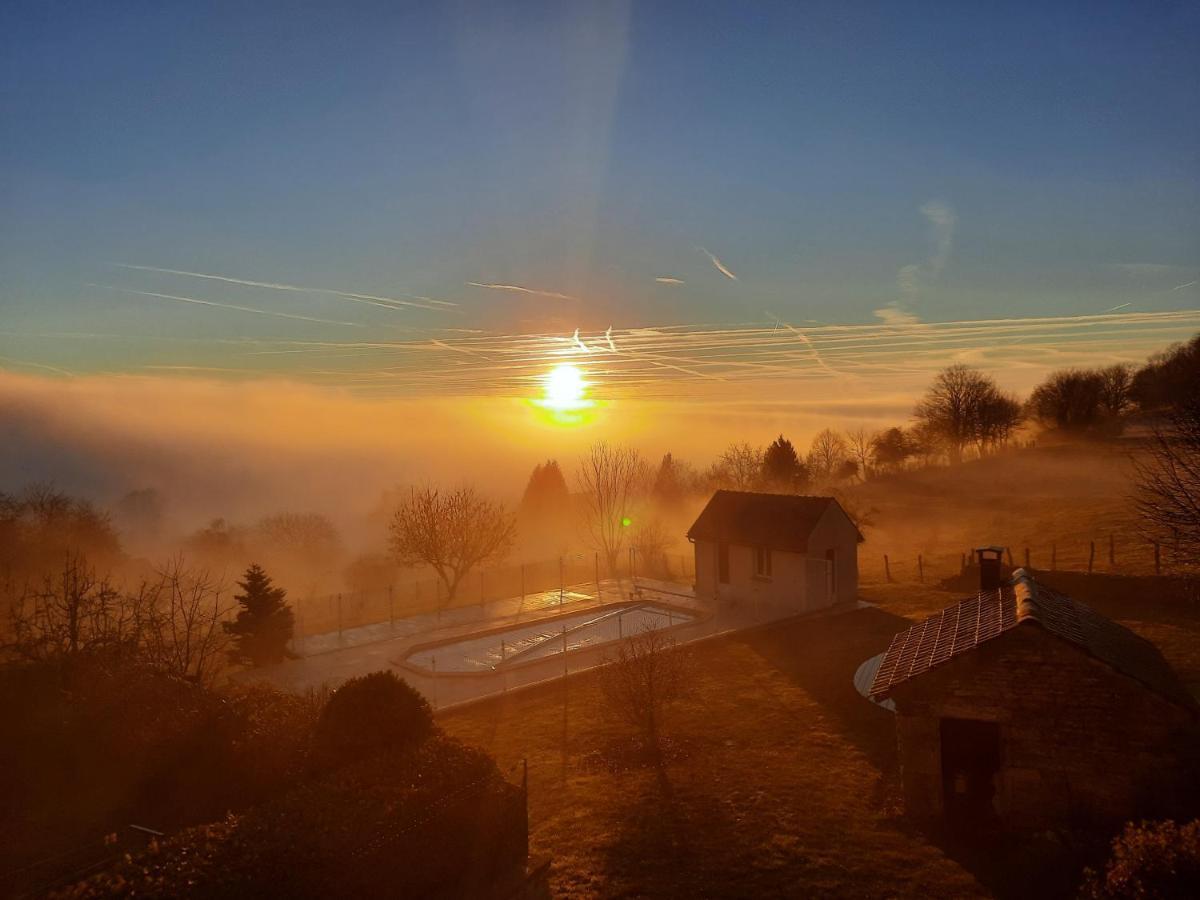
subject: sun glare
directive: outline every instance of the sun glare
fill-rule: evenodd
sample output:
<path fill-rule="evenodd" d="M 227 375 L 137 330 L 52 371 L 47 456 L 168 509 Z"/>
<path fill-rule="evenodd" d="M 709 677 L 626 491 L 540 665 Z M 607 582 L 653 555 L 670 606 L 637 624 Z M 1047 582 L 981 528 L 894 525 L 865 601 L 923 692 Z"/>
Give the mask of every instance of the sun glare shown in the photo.
<path fill-rule="evenodd" d="M 544 380 L 544 405 L 552 409 L 563 411 L 577 409 L 585 404 L 586 383 L 579 368 L 570 364 L 563 364 L 557 366 L 548 372 Z"/>

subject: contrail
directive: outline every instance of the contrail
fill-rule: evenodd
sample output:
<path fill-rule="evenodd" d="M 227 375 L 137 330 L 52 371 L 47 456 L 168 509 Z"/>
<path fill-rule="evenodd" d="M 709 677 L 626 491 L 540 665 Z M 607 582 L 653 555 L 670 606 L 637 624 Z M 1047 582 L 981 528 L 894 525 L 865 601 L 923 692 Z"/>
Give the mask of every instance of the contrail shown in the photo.
<path fill-rule="evenodd" d="M 612 337 L 612 327 L 611 325 L 606 329 L 605 335 L 611 352 L 616 353 L 617 349 Z"/>
<path fill-rule="evenodd" d="M 589 347 L 581 341 L 578 327 L 576 328 L 573 336 L 573 340 L 577 348 L 582 352 L 586 353 L 591 352 Z"/>
<path fill-rule="evenodd" d="M 0 356 L 0 361 L 6 362 L 13 365 L 37 368 L 68 376 L 74 376 L 73 372 L 61 368 L 46 364 L 23 360 L 16 359 L 4 356 Z"/>
<path fill-rule="evenodd" d="M 555 299 L 569 300 L 574 301 L 580 298 L 558 292 L 528 288 L 520 285 L 493 283 L 483 283 L 470 281 L 466 283 L 470 286 L 493 290 L 547 297 Z"/>
<path fill-rule="evenodd" d="M 666 285 L 677 286 L 685 284 L 683 280 L 675 277 L 665 276 L 654 277 L 655 282 Z"/>
<path fill-rule="evenodd" d="M 135 290 L 107 285 L 89 284 L 85 286 L 104 288 L 130 294 L 164 299 L 193 304 L 226 309 L 258 315 L 349 327 L 361 328 L 366 326 L 360 323 L 346 322 L 294 314 L 271 311 L 181 296 Z"/>
<path fill-rule="evenodd" d="M 1172 287 L 1171 291 L 1176 291 L 1184 289 L 1198 284 L 1200 281 L 1195 280 Z"/>
<path fill-rule="evenodd" d="M 731 280 L 738 281 L 737 276 L 723 264 L 719 258 L 703 247 L 697 248 L 708 257 L 717 270 Z"/>
<path fill-rule="evenodd" d="M 454 302 L 422 298 L 418 300 L 407 300 L 355 293 L 331 289 L 317 288 L 236 278 L 227 276 L 148 266 L 117 263 L 112 263 L 117 267 L 132 270 L 152 272 L 218 281 L 226 283 L 284 291 L 321 294 L 391 309 L 412 308 L 430 310 L 443 310 L 447 307 L 457 306 Z"/>
<path fill-rule="evenodd" d="M 1110 313 L 1118 311 L 1132 306 L 1132 302 L 1128 302 L 1123 304 L 1118 305 L 1104 311 L 1104 313 Z"/>

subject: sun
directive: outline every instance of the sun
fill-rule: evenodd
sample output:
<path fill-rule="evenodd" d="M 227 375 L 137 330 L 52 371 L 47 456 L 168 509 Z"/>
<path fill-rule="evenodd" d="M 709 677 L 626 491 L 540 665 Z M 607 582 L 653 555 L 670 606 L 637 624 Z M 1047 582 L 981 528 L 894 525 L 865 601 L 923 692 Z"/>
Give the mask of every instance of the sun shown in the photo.
<path fill-rule="evenodd" d="M 583 374 L 579 368 L 570 364 L 561 364 L 550 370 L 544 378 L 544 396 L 543 405 L 551 409 L 563 411 L 577 409 L 585 405 L 586 383 L 583 378 Z"/>

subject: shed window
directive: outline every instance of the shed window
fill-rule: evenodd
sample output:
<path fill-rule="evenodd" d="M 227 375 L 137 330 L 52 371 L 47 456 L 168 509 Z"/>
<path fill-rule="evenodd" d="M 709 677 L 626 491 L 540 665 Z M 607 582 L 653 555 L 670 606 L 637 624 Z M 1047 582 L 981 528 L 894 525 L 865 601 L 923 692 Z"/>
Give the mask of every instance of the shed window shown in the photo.
<path fill-rule="evenodd" d="M 730 562 L 729 545 L 726 543 L 718 543 L 718 575 L 719 583 L 727 585 L 730 581 Z"/>
<path fill-rule="evenodd" d="M 758 547 L 755 550 L 755 572 L 756 576 L 767 578 L 772 576 L 772 565 L 771 552 L 770 548 Z"/>

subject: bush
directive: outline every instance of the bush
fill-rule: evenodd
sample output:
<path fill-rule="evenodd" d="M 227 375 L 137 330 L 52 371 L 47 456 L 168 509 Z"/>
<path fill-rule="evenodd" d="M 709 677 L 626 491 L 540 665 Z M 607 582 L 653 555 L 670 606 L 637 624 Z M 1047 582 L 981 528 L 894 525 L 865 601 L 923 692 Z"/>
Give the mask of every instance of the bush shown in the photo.
<path fill-rule="evenodd" d="M 1131 898 L 1144 899 L 1192 898 L 1200 896 L 1200 819 L 1184 825 L 1169 821 L 1128 823 L 1121 835 L 1112 841 L 1112 854 L 1102 874 L 1088 868 L 1080 894 L 1084 898 Z"/>
<path fill-rule="evenodd" d="M 399 750 L 419 744 L 434 732 L 432 710 L 422 695 L 390 671 L 381 671 L 349 680 L 331 696 L 318 720 L 313 741 L 314 760 L 321 766 L 338 767 L 385 752 Z"/>
<path fill-rule="evenodd" d="M 185 831 L 58 895 L 71 898 L 135 897 L 158 898 L 282 897 L 297 898 L 408 896 L 439 898 L 492 896 L 495 885 L 522 874 L 527 851 L 524 798 L 520 790 L 503 779 L 490 757 L 448 738 L 436 737 L 417 747 L 357 763 L 243 815 Z"/>

